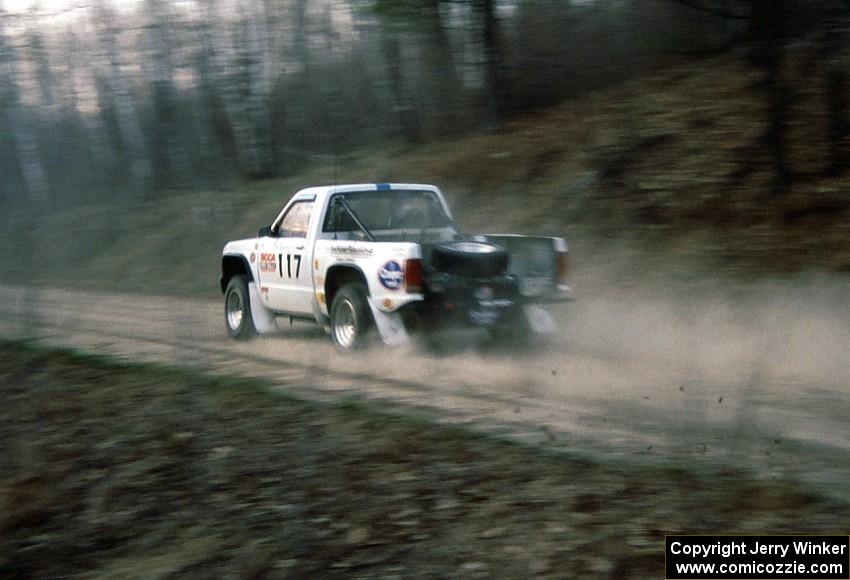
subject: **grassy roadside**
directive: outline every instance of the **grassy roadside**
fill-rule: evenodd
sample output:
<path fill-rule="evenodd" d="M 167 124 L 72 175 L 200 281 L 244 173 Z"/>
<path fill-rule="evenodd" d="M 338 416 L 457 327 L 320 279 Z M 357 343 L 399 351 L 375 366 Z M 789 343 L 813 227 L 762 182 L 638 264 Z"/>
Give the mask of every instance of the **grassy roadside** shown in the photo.
<path fill-rule="evenodd" d="M 190 577 L 527 577 L 657 578 L 661 574 L 663 534 L 690 531 L 790 532 L 845 531 L 850 508 L 807 494 L 789 485 L 755 482 L 732 472 L 708 479 L 669 469 L 603 464 L 551 455 L 531 447 L 499 441 L 364 404 L 325 405 L 271 393 L 260 384 L 210 378 L 156 367 L 121 364 L 65 352 L 40 350 L 12 343 L 0 343 L 0 387 L 4 403 L 0 410 L 0 577 L 41 578 L 68 576 L 139 578 Z"/>

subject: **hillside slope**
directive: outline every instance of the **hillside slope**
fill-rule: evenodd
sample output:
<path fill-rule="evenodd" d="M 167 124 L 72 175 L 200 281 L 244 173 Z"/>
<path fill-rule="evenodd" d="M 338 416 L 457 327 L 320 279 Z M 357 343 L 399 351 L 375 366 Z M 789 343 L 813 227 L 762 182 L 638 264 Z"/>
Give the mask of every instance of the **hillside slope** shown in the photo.
<path fill-rule="evenodd" d="M 746 278 L 811 270 L 850 271 L 850 184 L 845 177 L 828 177 L 829 121 L 824 63 L 817 61 L 816 46 L 801 43 L 788 53 L 786 79 L 795 96 L 787 120 L 789 142 L 788 160 L 796 179 L 784 196 L 772 196 L 770 160 L 760 144 L 769 118 L 761 75 L 738 53 L 679 67 L 534 114 L 489 133 L 413 148 L 395 144 L 361 151 L 287 179 L 248 184 L 223 185 L 218 191 L 164 193 L 156 200 L 136 205 L 86 207 L 59 214 L 5 214 L 3 249 L 9 259 L 2 275 L 5 280 L 101 286 L 147 292 L 216 294 L 219 252 L 226 240 L 254 235 L 258 226 L 268 223 L 294 190 L 319 183 L 391 180 L 437 183 L 446 191 L 461 225 L 469 230 L 565 233 L 573 243 L 577 264 L 607 264 L 611 274 L 623 279 L 672 270 L 687 277 L 707 273 Z M 640 262 L 640 268 L 620 267 Z"/>

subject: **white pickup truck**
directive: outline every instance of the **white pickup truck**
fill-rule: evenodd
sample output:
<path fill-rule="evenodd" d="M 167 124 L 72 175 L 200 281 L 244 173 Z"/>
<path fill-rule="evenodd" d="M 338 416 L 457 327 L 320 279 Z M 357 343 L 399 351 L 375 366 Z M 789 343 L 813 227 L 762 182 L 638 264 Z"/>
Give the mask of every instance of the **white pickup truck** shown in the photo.
<path fill-rule="evenodd" d="M 260 229 L 257 237 L 227 243 L 223 250 L 221 283 L 227 331 L 232 338 L 244 339 L 276 329 L 278 318 L 305 319 L 325 326 L 339 351 L 346 352 L 361 348 L 376 331 L 384 343 L 395 345 L 406 341 L 413 329 L 425 331 L 453 324 L 488 328 L 494 334 L 508 337 L 555 330 L 553 318 L 541 305 L 569 300 L 567 244 L 563 238 L 508 235 L 466 235 L 460 232 L 439 189 L 432 185 L 379 183 L 314 187 L 297 191 L 270 225 Z"/>

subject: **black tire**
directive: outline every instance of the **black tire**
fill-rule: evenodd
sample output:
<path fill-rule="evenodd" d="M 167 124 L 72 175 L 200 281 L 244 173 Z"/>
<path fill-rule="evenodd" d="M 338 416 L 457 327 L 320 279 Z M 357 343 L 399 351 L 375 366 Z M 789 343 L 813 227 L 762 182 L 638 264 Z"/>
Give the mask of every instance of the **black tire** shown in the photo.
<path fill-rule="evenodd" d="M 509 255 L 505 249 L 490 243 L 466 241 L 440 245 L 434 248 L 431 254 L 430 264 L 435 270 L 459 276 L 471 278 L 483 278 L 497 276 L 505 273 L 508 267 Z"/>
<path fill-rule="evenodd" d="M 247 277 L 243 275 L 236 275 L 231 278 L 227 286 L 224 297 L 224 304 L 225 324 L 229 336 L 237 340 L 247 340 L 257 335 L 253 321 L 250 302 Z"/>
<path fill-rule="evenodd" d="M 331 336 L 337 350 L 342 353 L 348 353 L 362 349 L 370 342 L 373 323 L 372 317 L 368 303 L 366 287 L 361 283 L 349 283 L 341 287 L 334 297 L 330 313 Z"/>

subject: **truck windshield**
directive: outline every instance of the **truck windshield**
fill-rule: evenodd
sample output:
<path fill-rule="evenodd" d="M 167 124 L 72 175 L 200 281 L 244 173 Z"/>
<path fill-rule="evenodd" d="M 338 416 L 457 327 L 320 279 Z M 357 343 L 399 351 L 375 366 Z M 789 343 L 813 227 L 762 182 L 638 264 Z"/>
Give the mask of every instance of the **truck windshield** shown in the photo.
<path fill-rule="evenodd" d="M 323 225 L 323 232 L 352 232 L 360 229 L 352 217 L 336 199 L 342 198 L 365 227 L 372 233 L 381 232 L 390 233 L 386 230 L 415 231 L 432 228 L 444 228 L 452 226 L 452 221 L 446 214 L 435 194 L 429 191 L 391 191 L 369 191 L 338 194 L 333 197 Z"/>

